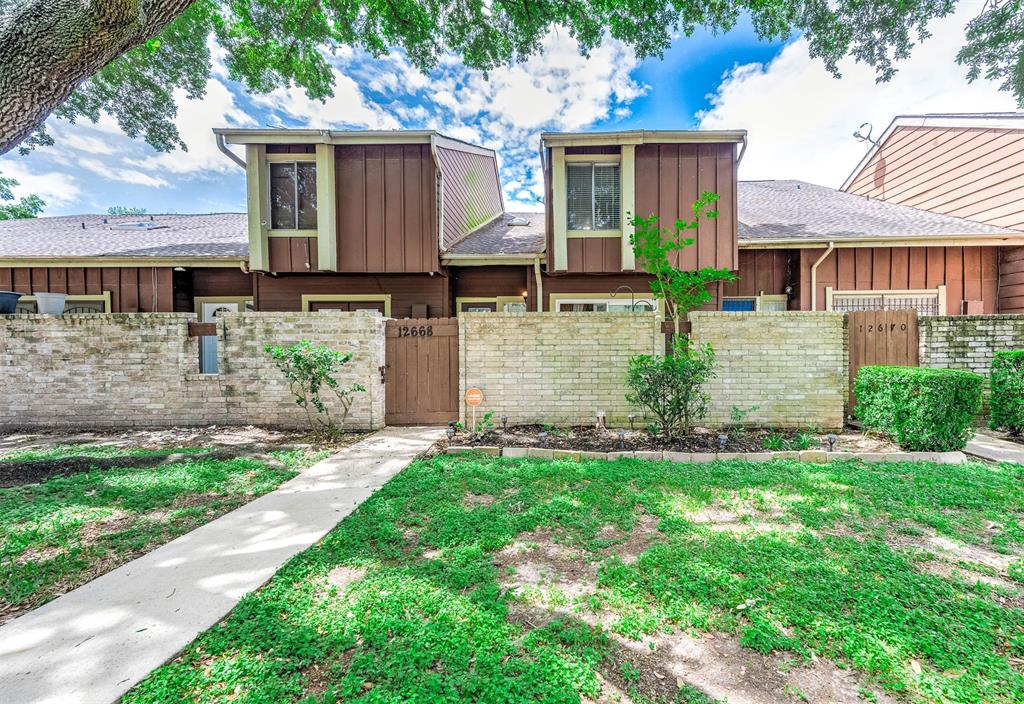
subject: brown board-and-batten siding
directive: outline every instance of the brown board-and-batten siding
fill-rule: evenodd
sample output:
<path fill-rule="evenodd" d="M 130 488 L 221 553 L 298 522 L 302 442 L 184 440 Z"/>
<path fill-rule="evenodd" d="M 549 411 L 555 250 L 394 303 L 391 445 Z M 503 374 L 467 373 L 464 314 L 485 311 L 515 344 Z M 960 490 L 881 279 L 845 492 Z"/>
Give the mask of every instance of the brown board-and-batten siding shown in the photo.
<path fill-rule="evenodd" d="M 693 220 L 692 206 L 702 192 L 715 192 L 720 198 L 714 206 L 719 212 L 718 218 L 704 220 L 694 236 L 697 241 L 675 258 L 683 267 L 696 268 L 708 266 L 735 270 L 738 264 L 735 147 L 733 143 L 685 144 L 646 143 L 635 146 L 635 172 L 634 189 L 635 215 L 646 217 L 657 214 L 661 226 L 671 228 L 678 219 Z M 548 234 L 547 269 L 555 275 L 622 272 L 621 240 L 616 237 L 572 237 L 567 240 L 567 270 L 555 273 L 554 260 L 552 208 L 546 208 L 546 219 Z M 566 147 L 566 155 L 585 155 L 620 154 L 618 145 Z M 552 202 L 554 197 L 551 173 L 551 154 L 549 149 L 546 157 L 545 184 L 548 202 Z"/>
<path fill-rule="evenodd" d="M 739 250 L 737 280 L 723 284 L 723 295 L 730 297 L 754 297 L 762 294 L 779 295 L 785 293 L 786 286 L 796 287 L 798 256 L 794 250 L 757 249 L 757 250 Z"/>
<path fill-rule="evenodd" d="M 450 315 L 449 280 L 446 276 L 414 275 L 410 274 L 382 275 L 283 274 L 275 277 L 259 275 L 255 280 L 255 294 L 258 311 L 302 311 L 302 295 L 328 296 L 333 295 L 354 296 L 367 295 L 372 296 L 391 295 L 391 313 L 393 318 L 407 318 L 413 315 L 415 306 L 427 306 L 427 315 L 431 317 L 445 317 Z"/>
<path fill-rule="evenodd" d="M 101 295 L 106 291 L 110 292 L 111 312 L 133 313 L 140 312 L 169 312 L 174 310 L 173 276 L 171 267 L 17 267 L 13 268 L 0 268 L 0 290 L 10 290 L 28 294 L 44 292 L 72 295 Z"/>
<path fill-rule="evenodd" d="M 869 161 L 844 189 L 848 192 L 999 226 L 1024 230 L 1024 199 L 1019 198 L 1024 186 L 1024 130 L 1017 129 L 953 126 L 900 126 L 895 129 Z"/>
<path fill-rule="evenodd" d="M 274 272 L 295 273 L 304 273 L 318 270 L 318 256 L 317 237 L 268 237 L 268 248 L 269 270 Z"/>
<path fill-rule="evenodd" d="M 497 170 L 496 158 L 492 155 L 438 146 L 436 150 L 439 169 L 443 178 L 443 244 L 445 248 L 450 247 L 471 231 L 492 220 L 504 210 Z"/>
<path fill-rule="evenodd" d="M 865 291 L 878 290 L 933 289 L 946 285 L 946 313 L 957 316 L 965 311 L 965 301 L 979 301 L 984 314 L 997 313 L 998 297 L 998 249 L 993 247 L 858 247 L 837 249 L 818 266 L 816 279 L 818 310 L 825 310 L 826 302 L 825 289 Z M 810 270 L 813 264 L 823 253 L 823 249 L 802 249 L 800 253 L 800 310 L 811 310 Z"/>
<path fill-rule="evenodd" d="M 636 179 L 635 202 L 637 216 L 658 215 L 660 226 L 672 229 L 677 219 L 693 220 L 692 206 L 703 192 L 716 193 L 720 198 L 713 206 L 719 213 L 717 218 L 702 220 L 695 234 L 695 244 L 682 250 L 677 257 L 677 265 L 684 269 L 698 269 L 707 266 L 735 270 L 738 266 L 735 145 L 731 143 L 710 144 L 644 144 L 636 146 L 635 165 Z"/>
<path fill-rule="evenodd" d="M 999 289 L 998 312 L 1006 314 L 1015 314 L 1024 313 L 1024 246 L 1014 248 L 1001 248 L 999 258 Z"/>
<path fill-rule="evenodd" d="M 401 145 L 337 145 L 336 150 L 337 234 L 338 272 L 355 273 L 412 273 L 438 271 L 440 267 L 438 252 L 436 174 L 429 144 L 405 144 Z"/>

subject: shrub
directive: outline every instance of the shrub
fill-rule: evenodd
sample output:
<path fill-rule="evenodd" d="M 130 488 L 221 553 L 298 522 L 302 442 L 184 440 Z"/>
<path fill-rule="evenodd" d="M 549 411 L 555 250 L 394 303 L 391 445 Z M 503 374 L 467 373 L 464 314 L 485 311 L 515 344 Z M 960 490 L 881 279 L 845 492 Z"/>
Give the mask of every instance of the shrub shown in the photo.
<path fill-rule="evenodd" d="M 342 353 L 325 346 L 316 346 L 306 339 L 286 348 L 268 345 L 263 350 L 271 356 L 276 366 L 288 380 L 290 390 L 295 399 L 295 403 L 305 411 L 311 430 L 318 435 L 330 434 L 343 427 L 356 393 L 366 391 L 365 387 L 357 383 L 343 388 L 334 375 L 353 358 L 351 353 Z M 331 417 L 329 408 L 320 395 L 324 388 L 333 393 L 342 407 L 342 414 L 337 427 Z"/>
<path fill-rule="evenodd" d="M 971 371 L 906 367 L 868 366 L 860 369 L 855 380 L 856 412 L 866 428 L 887 435 L 905 449 L 916 451 L 946 451 L 962 449 L 973 434 L 974 419 L 980 408 L 984 379 Z"/>
<path fill-rule="evenodd" d="M 626 395 L 626 400 L 642 408 L 646 414 L 654 418 L 659 429 L 665 437 L 671 439 L 679 432 L 688 434 L 694 422 L 704 417 L 707 411 L 709 396 L 703 389 L 704 384 L 714 376 L 714 352 L 710 345 L 690 345 L 687 339 L 680 337 L 674 347 L 672 355 L 661 357 L 642 355 L 630 359 L 627 375 L 627 384 L 632 391 Z"/>
<path fill-rule="evenodd" d="M 994 429 L 1002 428 L 1014 435 L 1019 435 L 1024 427 L 1024 350 L 996 352 L 991 365 L 990 376 L 990 426 Z"/>

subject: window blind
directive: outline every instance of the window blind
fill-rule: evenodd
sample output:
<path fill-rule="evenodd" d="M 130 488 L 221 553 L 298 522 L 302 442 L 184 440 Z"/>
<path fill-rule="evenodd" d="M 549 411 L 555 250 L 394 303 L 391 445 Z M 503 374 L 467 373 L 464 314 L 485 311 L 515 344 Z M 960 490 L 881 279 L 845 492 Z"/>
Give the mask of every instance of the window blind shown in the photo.
<path fill-rule="evenodd" d="M 568 163 L 566 170 L 567 229 L 572 230 L 617 230 L 621 228 L 621 197 L 620 168 L 618 164 Z"/>

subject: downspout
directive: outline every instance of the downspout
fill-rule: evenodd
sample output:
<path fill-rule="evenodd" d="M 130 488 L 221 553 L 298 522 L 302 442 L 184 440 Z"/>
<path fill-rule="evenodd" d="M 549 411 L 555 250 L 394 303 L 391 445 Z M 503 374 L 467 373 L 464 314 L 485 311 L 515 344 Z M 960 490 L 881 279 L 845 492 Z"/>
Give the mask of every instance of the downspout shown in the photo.
<path fill-rule="evenodd" d="M 436 135 L 431 133 L 430 144 L 431 154 L 434 162 L 437 175 L 437 190 L 436 197 L 438 233 L 438 248 L 439 252 L 445 251 L 444 242 L 444 176 L 443 171 L 440 166 L 440 162 L 436 147 Z"/>
<path fill-rule="evenodd" d="M 829 241 L 827 250 L 814 262 L 811 268 L 810 276 L 811 294 L 811 311 L 816 311 L 817 290 L 816 287 L 816 272 L 819 265 L 831 254 L 835 247 L 834 242 L 833 241 Z"/>
<path fill-rule="evenodd" d="M 536 286 L 536 312 L 543 312 L 543 300 L 542 277 L 540 262 L 540 255 L 537 255 L 534 260 L 534 271 Z"/>
<path fill-rule="evenodd" d="M 741 147 L 740 151 L 737 157 L 736 163 L 737 169 L 740 164 L 748 145 L 746 134 L 742 138 Z"/>
<path fill-rule="evenodd" d="M 226 146 L 226 142 L 223 134 L 215 133 L 217 148 L 243 169 L 246 169 L 246 162 Z"/>

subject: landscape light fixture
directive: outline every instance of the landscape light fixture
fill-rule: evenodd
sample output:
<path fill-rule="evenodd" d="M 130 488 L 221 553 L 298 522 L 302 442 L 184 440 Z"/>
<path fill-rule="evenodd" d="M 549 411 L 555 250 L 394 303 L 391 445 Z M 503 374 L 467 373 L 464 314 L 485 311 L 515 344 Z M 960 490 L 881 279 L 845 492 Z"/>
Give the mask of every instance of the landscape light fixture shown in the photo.
<path fill-rule="evenodd" d="M 456 429 L 453 425 L 449 425 L 446 429 L 446 435 L 450 443 L 454 438 L 456 433 Z"/>
<path fill-rule="evenodd" d="M 502 415 L 500 420 L 501 420 L 503 431 L 507 430 L 508 416 L 506 415 Z"/>
<path fill-rule="evenodd" d="M 548 433 L 544 431 L 540 431 L 538 435 L 539 440 L 542 447 L 546 447 L 547 443 Z"/>
<path fill-rule="evenodd" d="M 620 450 L 625 450 L 625 445 L 624 440 L 625 438 L 625 434 L 624 430 L 619 430 L 617 434 L 618 436 L 619 446 Z"/>
<path fill-rule="evenodd" d="M 605 426 L 605 419 L 606 415 L 603 410 L 597 410 L 595 414 L 596 422 L 596 428 L 600 429 L 600 428 Z"/>
<path fill-rule="evenodd" d="M 629 414 L 628 417 L 628 422 L 629 420 L 631 430 L 635 429 L 634 425 L 636 417 L 635 414 Z"/>
<path fill-rule="evenodd" d="M 829 433 L 826 438 L 828 445 L 829 452 L 835 452 L 835 445 L 838 439 L 834 433 Z"/>
<path fill-rule="evenodd" d="M 729 438 L 727 434 L 718 434 L 718 441 L 720 450 L 724 451 Z"/>

